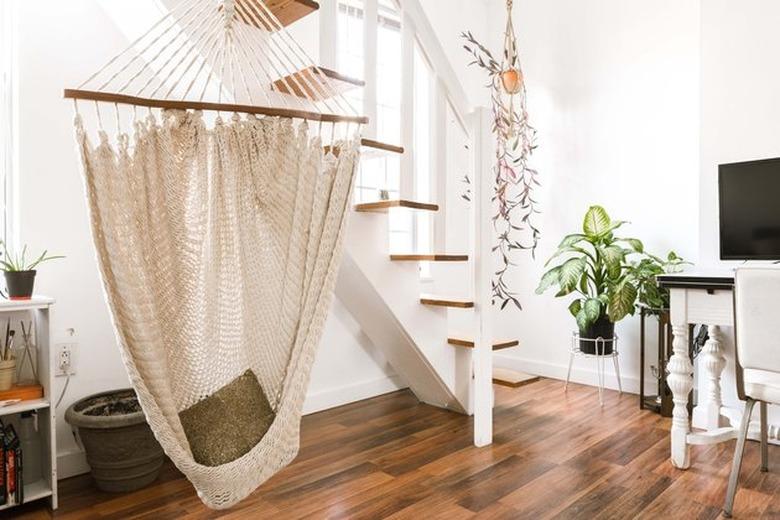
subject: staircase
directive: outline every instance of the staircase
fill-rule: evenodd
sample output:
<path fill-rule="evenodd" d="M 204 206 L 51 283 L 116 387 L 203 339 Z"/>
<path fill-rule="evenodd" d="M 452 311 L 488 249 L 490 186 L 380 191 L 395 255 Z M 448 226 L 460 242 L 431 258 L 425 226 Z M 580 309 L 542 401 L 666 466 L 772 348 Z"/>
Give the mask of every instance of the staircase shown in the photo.
<path fill-rule="evenodd" d="M 355 204 L 346 239 L 344 260 L 340 269 L 336 292 L 337 296 L 356 319 L 367 336 L 384 354 L 388 361 L 420 400 L 430 404 L 464 413 L 473 413 L 473 379 L 472 354 L 474 343 L 469 334 L 452 334 L 448 322 L 473 320 L 468 314 L 475 306 L 474 298 L 465 294 L 424 294 L 419 272 L 420 261 L 452 266 L 463 265 L 453 279 L 469 280 L 469 269 L 473 269 L 470 255 L 465 252 L 389 252 L 389 214 L 396 211 L 440 213 L 440 205 L 430 202 L 401 198 Z M 275 89 L 285 94 L 302 97 L 315 97 L 326 91 L 342 93 L 365 85 L 364 81 L 346 76 L 328 68 L 313 67 L 275 81 Z M 310 0 L 266 0 L 266 4 L 284 26 L 288 25 L 316 11 L 320 5 Z M 511 387 L 518 387 L 536 378 L 504 369 L 493 369 L 493 383 Z M 361 144 L 376 153 L 405 155 L 409 153 L 404 147 L 364 137 Z M 519 347 L 519 341 L 515 339 L 493 340 L 492 351 Z M 254 0 L 237 0 L 250 9 L 255 9 Z M 447 218 L 435 218 L 435 226 L 446 226 Z M 303 91 L 293 85 L 315 85 L 313 89 Z M 443 74 L 444 80 L 455 77 L 450 69 Z M 435 57 L 443 52 L 437 47 L 430 54 Z M 257 25 L 257 19 L 246 19 L 245 23 Z M 462 314 L 450 321 L 451 312 Z M 409 157 L 405 157 L 406 165 L 412 164 Z M 438 43 L 429 40 L 428 44 L 435 47 Z M 321 84 L 331 88 L 315 88 Z"/>

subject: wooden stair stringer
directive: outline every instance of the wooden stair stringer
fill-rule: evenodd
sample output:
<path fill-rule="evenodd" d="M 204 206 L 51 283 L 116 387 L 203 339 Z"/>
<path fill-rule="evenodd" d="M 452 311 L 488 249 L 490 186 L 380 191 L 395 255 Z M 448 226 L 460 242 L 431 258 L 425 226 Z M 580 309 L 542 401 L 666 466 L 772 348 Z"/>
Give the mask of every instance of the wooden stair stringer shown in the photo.
<path fill-rule="evenodd" d="M 462 413 L 466 413 L 466 407 L 462 405 L 431 363 L 420 349 L 382 297 L 374 287 L 349 253 L 345 251 L 340 268 L 336 284 L 336 295 L 360 325 L 362 330 L 377 348 L 381 349 L 386 359 L 421 402 Z"/>
<path fill-rule="evenodd" d="M 388 262 L 389 218 L 387 213 L 365 213 L 353 212 L 350 216 L 344 246 L 344 257 L 337 280 L 336 295 L 375 346 L 382 351 L 388 362 L 422 402 L 464 413 L 470 413 L 471 390 L 471 354 L 464 349 L 447 348 L 446 342 L 448 329 L 446 309 L 419 305 L 421 284 L 417 262 Z"/>

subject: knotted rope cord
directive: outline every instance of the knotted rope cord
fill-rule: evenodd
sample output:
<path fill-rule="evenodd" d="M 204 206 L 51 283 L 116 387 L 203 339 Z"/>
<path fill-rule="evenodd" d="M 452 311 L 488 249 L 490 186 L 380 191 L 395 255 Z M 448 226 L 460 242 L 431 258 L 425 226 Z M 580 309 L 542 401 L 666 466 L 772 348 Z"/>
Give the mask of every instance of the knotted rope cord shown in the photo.
<path fill-rule="evenodd" d="M 357 111 L 339 95 L 333 88 L 323 71 L 316 63 L 305 51 L 295 39 L 291 36 L 287 30 L 269 10 L 264 1 L 260 1 L 255 5 L 259 5 L 263 19 L 275 29 L 276 33 L 286 37 L 288 44 L 293 51 L 293 54 L 298 53 L 298 57 L 304 62 L 310 63 L 319 76 L 323 78 L 322 85 L 326 98 L 331 97 L 345 112 L 353 115 L 357 115 Z"/>
<path fill-rule="evenodd" d="M 122 51 L 114 56 L 99 69 L 80 84 L 77 88 L 82 88 L 93 80 L 99 75 L 112 65 L 122 56 L 127 53 L 136 46 L 139 42 L 150 34 L 169 19 L 174 17 L 177 11 L 185 10 L 185 17 L 190 11 L 200 0 L 186 0 L 174 8 L 166 15 L 153 25 L 144 33 L 135 40 L 127 47 Z M 163 34 L 178 24 L 174 18 L 172 25 Z M 139 57 L 137 54 L 133 59 L 133 61 Z"/>
<path fill-rule="evenodd" d="M 265 32 L 260 29 L 255 29 L 256 39 L 260 40 L 259 48 L 265 50 L 266 46 L 274 58 L 281 66 L 287 68 L 285 65 L 285 60 L 292 65 L 288 70 L 292 70 L 292 73 L 285 74 L 279 71 L 274 62 L 266 57 L 282 80 L 290 94 L 293 96 L 297 89 L 290 88 L 287 77 L 297 86 L 303 97 L 318 107 L 318 101 L 318 100 L 308 93 L 317 91 L 310 79 L 305 66 L 297 65 L 289 56 L 285 49 L 279 45 L 275 44 L 274 36 L 269 32 Z M 259 19 L 255 15 L 253 10 L 244 9 L 243 2 L 239 2 L 236 7 L 244 16 L 253 21 L 258 27 L 267 26 L 267 24 L 261 24 Z M 326 99 L 322 100 L 325 110 L 333 112 L 338 110 Z M 308 85 L 308 89 L 303 86 Z M 267 45 L 263 43 L 267 41 Z"/>

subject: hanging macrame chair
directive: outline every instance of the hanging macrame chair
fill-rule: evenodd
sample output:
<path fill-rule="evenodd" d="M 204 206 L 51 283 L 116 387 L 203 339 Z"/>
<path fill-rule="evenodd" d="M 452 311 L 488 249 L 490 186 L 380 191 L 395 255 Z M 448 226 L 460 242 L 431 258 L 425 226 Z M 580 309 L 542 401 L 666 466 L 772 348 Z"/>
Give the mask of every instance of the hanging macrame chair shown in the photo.
<path fill-rule="evenodd" d="M 301 410 L 315 353 L 331 301 L 359 149 L 359 132 L 366 119 L 357 115 L 261 0 L 187 0 L 173 9 L 140 38 L 77 88 L 64 91 L 76 106 L 76 136 L 81 155 L 93 235 L 102 278 L 126 369 L 152 430 L 169 457 L 194 485 L 204 503 L 213 508 L 229 508 L 290 462 L 298 451 Z"/>

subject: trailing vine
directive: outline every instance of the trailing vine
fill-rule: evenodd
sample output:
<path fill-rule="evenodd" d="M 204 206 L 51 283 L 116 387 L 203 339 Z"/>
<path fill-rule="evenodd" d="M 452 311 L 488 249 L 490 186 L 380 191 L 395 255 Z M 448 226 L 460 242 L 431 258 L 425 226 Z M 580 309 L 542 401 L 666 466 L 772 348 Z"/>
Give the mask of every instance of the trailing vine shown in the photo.
<path fill-rule="evenodd" d="M 498 62 L 487 48 L 476 40 L 471 32 L 464 32 L 462 36 L 466 42 L 463 48 L 474 57 L 470 65 L 477 65 L 487 73 L 490 81 L 486 86 L 490 89 L 493 119 L 492 131 L 496 138 L 496 163 L 494 169 L 494 190 L 493 201 L 497 209 L 491 220 L 497 234 L 497 242 L 491 250 L 500 254 L 502 263 L 491 282 L 493 305 L 500 301 L 500 308 L 504 310 L 510 303 L 519 309 L 523 309 L 515 293 L 510 289 L 505 277 L 512 267 L 517 266 L 512 257 L 519 251 L 529 251 L 533 258 L 541 235 L 539 229 L 534 222 L 534 216 L 539 213 L 538 203 L 534 198 L 534 190 L 540 185 L 537 171 L 529 166 L 529 158 L 535 149 L 536 130 L 531 126 L 526 107 L 526 92 L 516 48 L 515 38 L 510 15 L 508 21 L 502 62 Z M 511 14 L 511 0 L 506 5 Z"/>

